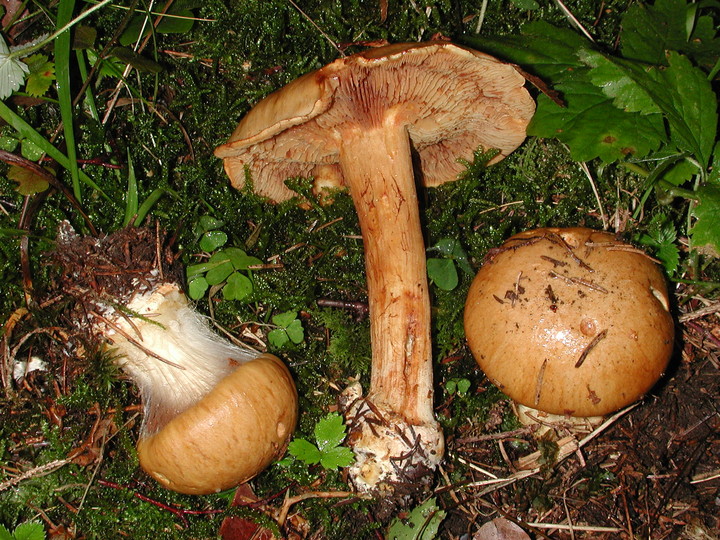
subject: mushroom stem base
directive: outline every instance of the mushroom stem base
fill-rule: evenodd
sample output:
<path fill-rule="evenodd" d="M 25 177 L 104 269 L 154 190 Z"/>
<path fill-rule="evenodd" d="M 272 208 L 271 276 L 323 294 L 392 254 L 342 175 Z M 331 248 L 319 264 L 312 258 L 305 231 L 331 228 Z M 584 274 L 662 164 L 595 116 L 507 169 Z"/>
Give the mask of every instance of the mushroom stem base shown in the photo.
<path fill-rule="evenodd" d="M 416 491 L 417 485 L 429 485 L 444 452 L 444 437 L 439 424 L 432 418 L 421 424 L 411 424 L 399 413 L 381 405 L 374 403 L 370 398 L 362 396 L 362 390 L 359 383 L 353 383 L 342 393 L 341 402 L 349 429 L 348 441 L 355 454 L 356 461 L 348 470 L 350 480 L 358 491 L 400 494 L 406 491 Z"/>

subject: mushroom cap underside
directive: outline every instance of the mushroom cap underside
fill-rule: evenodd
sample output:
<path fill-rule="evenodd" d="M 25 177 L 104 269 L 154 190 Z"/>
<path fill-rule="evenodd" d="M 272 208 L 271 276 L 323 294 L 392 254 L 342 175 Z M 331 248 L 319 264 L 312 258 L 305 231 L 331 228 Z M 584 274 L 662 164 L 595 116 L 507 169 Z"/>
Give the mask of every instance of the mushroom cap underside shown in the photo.
<path fill-rule="evenodd" d="M 402 123 L 406 127 L 419 163 L 419 179 L 425 186 L 435 186 L 454 179 L 464 168 L 457 158 L 471 161 L 478 147 L 499 150 L 498 161 L 518 147 L 525 138 L 527 125 L 535 110 L 535 104 L 524 86 L 524 78 L 511 66 L 483 53 L 446 42 L 389 45 L 340 59 L 316 71 L 303 76 L 265 98 L 244 117 L 227 143 L 215 149 L 215 155 L 224 159 L 225 170 L 236 188 L 244 186 L 246 166 L 252 170 L 255 191 L 279 202 L 295 195 L 283 184 L 286 177 L 313 176 L 317 167 L 339 167 L 337 163 L 344 130 L 376 126 L 386 122 Z M 338 185 L 343 186 L 342 174 L 337 172 Z"/>
<path fill-rule="evenodd" d="M 148 437 L 141 437 L 137 446 L 140 465 L 165 488 L 188 494 L 207 494 L 224 490 L 247 481 L 259 473 L 282 454 L 295 428 L 298 412 L 297 392 L 289 372 L 283 362 L 271 354 L 264 354 L 238 367 L 233 373 L 223 379 L 199 402 L 172 420 L 160 432 Z"/>
<path fill-rule="evenodd" d="M 526 406 L 552 413 L 579 416 L 603 415 L 632 403 L 652 388 L 666 368 L 672 352 L 674 331 L 665 279 L 655 263 L 639 250 L 616 240 L 613 235 L 584 228 L 565 229 L 547 228 L 524 232 L 509 239 L 479 271 L 470 288 L 464 314 L 467 340 L 479 365 L 491 381 L 510 397 Z"/>

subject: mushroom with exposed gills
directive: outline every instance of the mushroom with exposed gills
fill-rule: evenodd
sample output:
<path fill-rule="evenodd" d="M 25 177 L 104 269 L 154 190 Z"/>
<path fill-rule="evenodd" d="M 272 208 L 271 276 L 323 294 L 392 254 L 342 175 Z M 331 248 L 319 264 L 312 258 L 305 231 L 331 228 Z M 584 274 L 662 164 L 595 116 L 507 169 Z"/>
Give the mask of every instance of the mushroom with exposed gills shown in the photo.
<path fill-rule="evenodd" d="M 388 45 L 340 59 L 287 85 L 260 102 L 244 117 L 226 144 L 216 149 L 235 188 L 244 185 L 246 167 L 252 174 L 255 191 L 278 202 L 294 195 L 283 183 L 288 177 L 321 175 L 349 189 L 357 211 L 364 244 L 372 347 L 372 371 L 369 391 L 363 399 L 358 385 L 349 387 L 346 414 L 350 427 L 349 440 L 356 454 L 356 462 L 350 469 L 350 477 L 358 490 L 391 489 L 394 483 L 412 483 L 428 476 L 443 457 L 444 443 L 442 433 L 433 413 L 433 373 L 430 333 L 430 304 L 416 183 L 432 187 L 455 179 L 464 168 L 457 158 L 471 160 L 477 147 L 500 150 L 494 161 L 499 161 L 523 142 L 526 126 L 534 111 L 534 103 L 514 68 L 485 54 L 445 42 Z"/>
<path fill-rule="evenodd" d="M 174 274 L 157 262 L 153 230 L 129 228 L 103 238 L 80 237 L 65 224 L 61 228 L 53 259 L 62 270 L 62 290 L 77 300 L 78 307 L 92 334 L 98 336 L 112 350 L 117 363 L 137 385 L 142 397 L 145 415 L 137 446 L 140 465 L 164 487 L 186 494 L 204 494 L 222 491 L 247 481 L 259 473 L 283 453 L 295 428 L 298 412 L 297 392 L 287 367 L 276 357 L 230 343 L 211 331 L 206 321 L 190 304 L 186 296 L 180 289 Z"/>
<path fill-rule="evenodd" d="M 673 350 L 674 327 L 666 282 L 656 262 L 640 250 L 619 240 L 610 233 L 584 228 L 540 228 L 516 234 L 490 253 L 474 279 L 467 297 L 464 318 L 467 341 L 479 366 L 496 386 L 514 400 L 527 408 L 564 417 L 599 417 L 633 403 L 652 388 L 665 371 Z M 522 413 L 532 418 L 539 415 L 525 409 Z"/>

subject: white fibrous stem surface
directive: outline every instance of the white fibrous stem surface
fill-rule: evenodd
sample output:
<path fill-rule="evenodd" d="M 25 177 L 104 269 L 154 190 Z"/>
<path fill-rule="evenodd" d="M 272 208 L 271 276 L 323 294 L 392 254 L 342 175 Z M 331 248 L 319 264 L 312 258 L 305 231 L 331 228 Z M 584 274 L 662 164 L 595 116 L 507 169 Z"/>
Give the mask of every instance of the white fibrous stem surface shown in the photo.
<path fill-rule="evenodd" d="M 145 410 L 143 435 L 148 436 L 158 431 L 170 420 L 200 400 L 222 379 L 242 364 L 258 356 L 257 352 L 234 345 L 211 331 L 205 318 L 192 308 L 184 294 L 173 284 L 162 284 L 148 293 L 136 294 L 131 300 L 122 315 L 115 311 L 113 315 L 105 312 L 105 334 L 111 341 L 117 355 L 117 363 L 133 380 L 140 390 Z"/>
<path fill-rule="evenodd" d="M 350 479 L 359 490 L 393 490 L 393 484 L 405 484 L 419 481 L 433 471 L 442 458 L 444 445 L 442 433 L 433 413 L 433 376 L 430 331 L 430 304 L 426 272 L 425 251 L 414 179 L 408 133 L 401 118 L 389 110 L 379 126 L 363 125 L 348 128 L 341 133 L 340 164 L 356 208 L 364 242 L 372 348 L 372 367 L 370 387 L 364 398 L 358 385 L 349 387 L 343 399 L 350 428 L 349 441 L 356 455 L 356 464 L 350 468 Z"/>

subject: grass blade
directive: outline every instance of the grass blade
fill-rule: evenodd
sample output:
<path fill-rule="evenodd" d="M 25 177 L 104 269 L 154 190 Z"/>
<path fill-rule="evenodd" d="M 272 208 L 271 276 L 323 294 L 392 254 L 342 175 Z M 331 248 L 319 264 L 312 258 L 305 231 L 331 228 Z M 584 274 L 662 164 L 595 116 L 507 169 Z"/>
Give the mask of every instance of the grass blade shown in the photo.
<path fill-rule="evenodd" d="M 79 168 L 77 162 L 77 154 L 74 135 L 74 119 L 72 101 L 70 75 L 70 50 L 71 40 L 69 29 L 56 37 L 55 48 L 55 58 L 57 89 L 68 158 L 68 169 L 71 175 L 74 197 L 82 203 L 82 195 L 79 177 Z M 56 27 L 61 28 L 70 22 L 75 4 L 75 0 L 60 0 L 56 22 Z"/>

